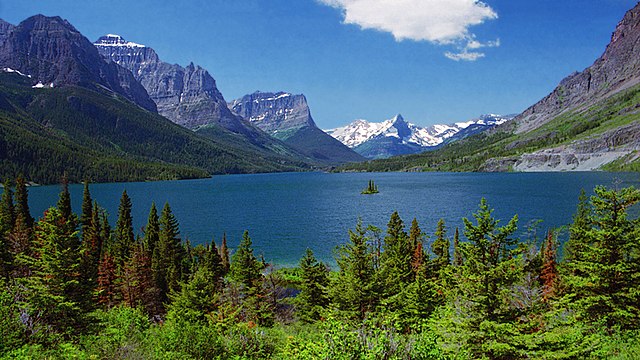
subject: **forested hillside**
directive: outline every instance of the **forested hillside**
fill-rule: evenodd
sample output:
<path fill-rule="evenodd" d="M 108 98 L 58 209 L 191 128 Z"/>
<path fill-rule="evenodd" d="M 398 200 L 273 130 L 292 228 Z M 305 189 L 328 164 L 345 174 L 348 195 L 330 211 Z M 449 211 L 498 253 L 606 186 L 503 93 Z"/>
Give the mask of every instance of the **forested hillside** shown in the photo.
<path fill-rule="evenodd" d="M 503 223 L 493 217 L 491 208 L 484 199 L 462 229 L 451 229 L 441 220 L 432 235 L 414 219 L 409 226 L 394 211 L 385 230 L 358 223 L 336 252 L 337 269 L 329 269 L 308 250 L 295 269 L 279 269 L 254 255 L 250 233 L 245 232 L 238 247 L 230 249 L 226 237 L 196 247 L 180 238 L 179 224 L 168 204 L 151 207 L 145 229 L 137 235 L 132 226 L 131 201 L 125 190 L 122 195 L 116 224 L 110 224 L 104 211 L 93 199 L 86 183 L 81 215 L 73 214 L 65 178 L 58 202 L 35 221 L 29 211 L 26 182 L 20 177 L 13 184 L 6 180 L 0 204 L 0 358 L 174 359 L 237 358 L 312 359 L 543 359 L 636 359 L 640 353 L 640 265 L 640 221 L 628 217 L 627 210 L 640 201 L 640 191 L 633 188 L 618 189 L 596 188 L 591 199 L 582 194 L 563 249 L 558 244 L 559 230 L 550 229 L 545 237 L 514 238 L 518 225 L 518 215 Z"/>

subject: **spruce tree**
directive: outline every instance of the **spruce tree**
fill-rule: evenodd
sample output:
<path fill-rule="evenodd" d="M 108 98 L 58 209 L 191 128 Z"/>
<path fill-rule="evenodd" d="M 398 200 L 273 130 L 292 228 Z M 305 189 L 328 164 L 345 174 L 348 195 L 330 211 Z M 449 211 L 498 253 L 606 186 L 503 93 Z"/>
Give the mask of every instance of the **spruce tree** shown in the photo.
<path fill-rule="evenodd" d="M 363 320 L 369 312 L 374 310 L 379 298 L 375 281 L 376 275 L 374 268 L 372 252 L 368 242 L 367 232 L 359 219 L 354 230 L 349 230 L 350 242 L 338 248 L 338 256 L 336 260 L 340 269 L 330 287 L 330 294 L 333 302 L 342 313 L 348 317 Z"/>
<path fill-rule="evenodd" d="M 208 276 L 210 276 L 210 281 L 215 284 L 216 290 L 222 286 L 222 282 L 224 275 L 224 271 L 222 259 L 214 241 L 212 240 L 210 244 L 206 249 L 204 256 L 203 263 L 201 267 L 205 267 L 207 271 Z"/>
<path fill-rule="evenodd" d="M 590 199 L 593 212 L 588 230 L 581 233 L 581 245 L 572 247 L 571 260 L 563 264 L 567 269 L 564 279 L 568 289 L 568 301 L 583 319 L 592 324 L 603 324 L 609 331 L 615 327 L 637 329 L 640 322 L 640 295 L 637 290 L 640 284 L 640 249 L 638 223 L 628 219 L 627 209 L 640 201 L 640 192 L 632 187 L 619 190 L 610 190 L 599 185 L 594 191 L 595 195 Z"/>
<path fill-rule="evenodd" d="M 223 236 L 220 249 L 219 250 L 220 255 L 222 263 L 223 272 L 223 276 L 225 276 L 229 273 L 230 267 L 230 258 L 229 249 L 227 245 L 227 242 L 226 233 L 223 233 Z"/>
<path fill-rule="evenodd" d="M 543 301 L 547 302 L 555 296 L 558 282 L 557 259 L 557 247 L 554 234 L 551 230 L 549 230 L 543 247 L 542 248 L 542 267 L 540 277 L 542 281 L 542 293 Z"/>
<path fill-rule="evenodd" d="M 453 244 L 454 248 L 453 263 L 454 266 L 462 266 L 463 264 L 463 259 L 460 248 L 459 235 L 459 231 L 458 227 L 456 227 L 454 235 L 454 240 Z"/>
<path fill-rule="evenodd" d="M 15 197 L 15 202 L 16 222 L 18 218 L 22 218 L 22 225 L 29 229 L 33 229 L 34 221 L 29 209 L 28 200 L 28 191 L 26 185 L 26 181 L 22 175 L 19 175 L 16 180 Z"/>
<path fill-rule="evenodd" d="M 71 199 L 70 194 L 68 188 L 68 178 L 65 172 L 61 180 L 61 191 L 59 195 L 59 199 L 56 207 L 58 208 L 60 212 L 62 217 L 68 221 L 72 219 L 73 214 L 71 204 Z"/>
<path fill-rule="evenodd" d="M 134 238 L 133 223 L 131 212 L 132 206 L 131 201 L 125 189 L 121 197 L 115 231 L 114 253 L 116 264 L 118 268 L 122 267 L 126 261 L 130 256 L 130 252 L 135 240 Z"/>
<path fill-rule="evenodd" d="M 230 268 L 230 275 L 233 280 L 242 285 L 244 291 L 249 297 L 259 293 L 261 284 L 263 265 L 260 261 L 258 261 L 253 252 L 252 243 L 248 231 L 245 231 L 242 239 L 237 250 L 232 257 Z"/>
<path fill-rule="evenodd" d="M 440 219 L 437 224 L 435 235 L 435 239 L 431 246 L 433 252 L 435 256 L 432 262 L 432 270 L 435 276 L 439 276 L 442 271 L 450 264 L 450 251 L 449 253 L 450 243 L 446 236 L 446 232 L 445 223 L 444 219 Z"/>
<path fill-rule="evenodd" d="M 2 196 L 0 199 L 0 237 L 4 238 L 13 228 L 15 224 L 15 214 L 13 198 L 13 192 L 10 180 L 6 179 L 3 185 L 3 191 Z"/>
<path fill-rule="evenodd" d="M 80 221 L 82 233 L 82 238 L 83 242 L 87 241 L 88 236 L 84 234 L 88 232 L 94 218 L 93 214 L 94 206 L 91 196 L 89 188 L 89 183 L 85 179 L 84 184 L 83 199 L 82 204 Z"/>
<path fill-rule="evenodd" d="M 180 283 L 183 277 L 183 260 L 185 256 L 179 235 L 179 226 L 177 221 L 174 216 L 168 203 L 166 203 L 159 219 L 159 231 L 158 244 L 154 248 L 154 252 L 152 258 L 152 268 L 154 272 L 156 283 L 161 295 L 162 299 L 166 301 L 169 291 L 178 291 Z"/>
<path fill-rule="evenodd" d="M 384 239 L 383 250 L 380 259 L 379 283 L 383 289 L 385 297 L 397 295 L 401 290 L 404 285 L 412 281 L 413 277 L 412 260 L 414 251 L 408 235 L 404 229 L 404 224 L 397 211 L 392 214 L 387 227 L 387 234 Z"/>
<path fill-rule="evenodd" d="M 145 227 L 144 237 L 144 241 L 143 243 L 146 250 L 151 254 L 153 254 L 157 245 L 159 241 L 159 236 L 160 230 L 159 219 L 155 203 L 152 203 L 147 223 Z"/>
<path fill-rule="evenodd" d="M 90 295 L 96 289 L 101 255 L 103 244 L 101 224 L 99 215 L 100 211 L 96 201 L 91 211 L 92 218 L 89 222 L 89 226 L 83 230 L 82 254 L 81 271 L 82 271 L 81 284 L 85 293 Z"/>
<path fill-rule="evenodd" d="M 319 320 L 323 311 L 329 304 L 329 298 L 327 292 L 327 286 L 329 281 L 328 276 L 328 271 L 326 265 L 318 261 L 311 250 L 307 249 L 304 256 L 301 260 L 299 265 L 301 272 L 301 277 L 302 281 L 300 293 L 296 296 L 296 302 L 298 310 L 297 312 L 301 320 L 307 322 L 313 322 Z"/>

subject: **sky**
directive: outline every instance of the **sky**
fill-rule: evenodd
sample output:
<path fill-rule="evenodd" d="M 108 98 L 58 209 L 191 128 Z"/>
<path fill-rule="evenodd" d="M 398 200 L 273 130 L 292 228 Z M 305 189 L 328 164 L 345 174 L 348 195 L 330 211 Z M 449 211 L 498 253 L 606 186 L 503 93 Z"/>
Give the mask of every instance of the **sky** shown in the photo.
<path fill-rule="evenodd" d="M 545 96 L 565 77 L 590 65 L 602 54 L 617 24 L 637 0 L 369 0 L 0 0 L 0 18 L 15 24 L 35 14 L 56 15 L 68 20 L 91 41 L 107 33 L 119 34 L 127 40 L 153 47 L 163 61 L 185 65 L 194 62 L 210 71 L 227 102 L 255 91 L 283 91 L 305 94 L 317 125 L 325 129 L 345 125 L 356 119 L 383 121 L 400 112 L 406 120 L 424 126 L 468 120 L 487 113 L 508 114 L 519 113 Z"/>

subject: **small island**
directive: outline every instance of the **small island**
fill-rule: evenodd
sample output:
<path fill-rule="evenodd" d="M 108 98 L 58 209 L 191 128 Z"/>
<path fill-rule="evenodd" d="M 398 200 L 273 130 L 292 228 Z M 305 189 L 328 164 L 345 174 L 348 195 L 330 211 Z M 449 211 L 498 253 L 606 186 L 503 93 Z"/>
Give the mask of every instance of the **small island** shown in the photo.
<path fill-rule="evenodd" d="M 362 194 L 374 194 L 379 193 L 377 185 L 376 186 L 373 180 L 369 180 L 368 187 L 364 189 L 361 193 Z"/>

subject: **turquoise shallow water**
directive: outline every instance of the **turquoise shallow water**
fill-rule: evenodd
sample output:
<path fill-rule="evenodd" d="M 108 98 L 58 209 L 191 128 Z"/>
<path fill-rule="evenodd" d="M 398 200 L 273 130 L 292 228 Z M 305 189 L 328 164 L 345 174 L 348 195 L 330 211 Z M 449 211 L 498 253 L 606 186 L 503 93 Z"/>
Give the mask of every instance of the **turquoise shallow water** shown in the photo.
<path fill-rule="evenodd" d="M 92 184 L 90 188 L 94 199 L 107 209 L 114 225 L 121 193 L 125 188 L 132 199 L 135 229 L 141 229 L 146 222 L 151 202 L 155 201 L 160 210 L 168 200 L 180 224 L 181 236 L 196 244 L 214 239 L 218 244 L 224 231 L 232 248 L 238 244 L 244 230 L 249 230 L 256 253 L 264 255 L 267 260 L 283 266 L 296 264 L 308 246 L 321 259 L 333 264 L 334 247 L 348 241 L 348 229 L 353 229 L 358 218 L 369 224 L 384 228 L 392 212 L 397 209 L 407 226 L 415 216 L 425 232 L 432 234 L 439 219 L 444 218 L 452 236 L 455 226 L 462 228 L 462 217 L 471 217 L 483 196 L 495 210 L 494 216 L 506 222 L 516 213 L 520 218 L 520 237 L 525 240 L 527 224 L 540 220 L 539 231 L 568 224 L 575 210 L 580 189 L 591 192 L 595 185 L 618 186 L 640 185 L 640 174 L 624 173 L 585 172 L 581 173 L 347 173 L 343 174 L 299 173 L 216 176 L 210 179 L 137 183 Z M 35 218 L 39 218 L 45 209 L 56 204 L 59 186 L 29 187 L 31 211 Z M 79 212 L 82 196 L 82 185 L 70 185 L 74 210 Z M 373 195 L 361 195 L 360 191 L 365 188 L 369 179 L 374 179 L 381 193 Z"/>

